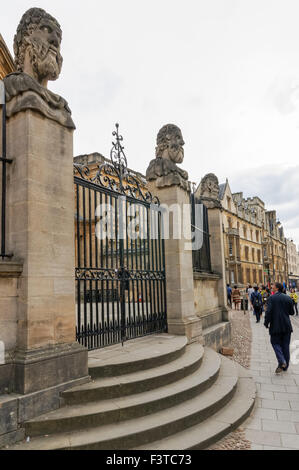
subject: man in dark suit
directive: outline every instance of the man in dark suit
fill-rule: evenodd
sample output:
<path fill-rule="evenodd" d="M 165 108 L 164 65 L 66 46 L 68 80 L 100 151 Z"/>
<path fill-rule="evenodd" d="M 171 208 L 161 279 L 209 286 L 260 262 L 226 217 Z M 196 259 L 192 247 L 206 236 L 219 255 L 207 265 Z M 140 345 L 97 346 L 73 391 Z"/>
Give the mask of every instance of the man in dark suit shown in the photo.
<path fill-rule="evenodd" d="M 290 315 L 294 315 L 294 310 L 291 298 L 283 293 L 283 285 L 279 283 L 275 283 L 274 291 L 275 293 L 267 300 L 267 307 L 264 325 L 269 331 L 271 339 L 271 343 L 275 352 L 278 362 L 278 366 L 275 373 L 280 373 L 287 370 L 289 366 L 290 356 L 290 346 L 291 334 L 293 331 L 290 319 Z"/>

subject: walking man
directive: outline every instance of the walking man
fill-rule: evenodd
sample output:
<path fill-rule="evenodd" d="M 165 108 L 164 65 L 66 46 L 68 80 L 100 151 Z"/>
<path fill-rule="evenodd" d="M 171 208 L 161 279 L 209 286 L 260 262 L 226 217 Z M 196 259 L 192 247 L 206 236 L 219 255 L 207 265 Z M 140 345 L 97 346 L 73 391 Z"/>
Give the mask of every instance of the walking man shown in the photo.
<path fill-rule="evenodd" d="M 262 310 L 263 306 L 262 296 L 257 285 L 254 287 L 254 291 L 251 295 L 251 301 L 254 311 L 254 313 L 256 317 L 256 323 L 258 323 L 260 322 L 260 318 L 262 314 Z"/>
<path fill-rule="evenodd" d="M 289 366 L 290 356 L 290 346 L 291 334 L 293 331 L 290 319 L 290 315 L 294 315 L 294 311 L 292 299 L 283 293 L 283 285 L 279 283 L 275 283 L 274 288 L 274 294 L 268 299 L 265 320 L 264 324 L 266 328 L 269 328 L 271 343 L 278 361 L 278 366 L 275 372 L 280 373 L 287 370 Z"/>

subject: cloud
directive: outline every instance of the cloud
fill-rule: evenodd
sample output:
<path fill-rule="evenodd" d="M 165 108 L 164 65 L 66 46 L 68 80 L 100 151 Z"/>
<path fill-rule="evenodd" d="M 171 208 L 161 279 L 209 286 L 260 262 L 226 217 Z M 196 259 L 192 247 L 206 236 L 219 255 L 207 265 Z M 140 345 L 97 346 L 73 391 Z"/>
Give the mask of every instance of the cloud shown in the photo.
<path fill-rule="evenodd" d="M 295 238 L 298 245 L 299 243 L 299 212 L 298 208 L 299 200 L 299 166 L 287 167 L 276 165 L 271 166 L 263 166 L 253 169 L 248 168 L 238 172 L 228 179 L 233 192 L 243 191 L 245 197 L 259 196 L 265 203 L 266 209 L 270 210 L 275 209 L 278 217 L 286 230 L 286 236 Z"/>

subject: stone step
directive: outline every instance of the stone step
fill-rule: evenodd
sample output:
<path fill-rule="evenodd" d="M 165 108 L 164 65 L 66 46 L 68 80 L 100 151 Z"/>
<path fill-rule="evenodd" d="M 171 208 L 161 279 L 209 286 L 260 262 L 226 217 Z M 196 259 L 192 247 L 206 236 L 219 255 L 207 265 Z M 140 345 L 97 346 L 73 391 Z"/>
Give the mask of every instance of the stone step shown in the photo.
<path fill-rule="evenodd" d="M 230 322 L 220 322 L 209 327 L 205 329 L 203 329 L 203 333 L 204 341 L 205 346 L 213 348 L 215 350 L 219 349 L 222 346 L 226 346 L 230 342 L 231 332 L 231 326 Z"/>
<path fill-rule="evenodd" d="M 238 381 L 238 371 L 236 365 L 227 358 L 221 357 L 221 368 L 217 379 L 210 388 L 190 399 L 174 406 L 149 415 L 121 422 L 84 429 L 71 432 L 33 438 L 27 443 L 16 445 L 11 449 L 38 450 L 70 449 L 101 450 L 118 450 L 135 448 L 180 432 L 205 420 L 216 413 L 232 399 L 236 390 Z M 219 356 L 210 350 L 206 350 L 206 354 L 211 356 L 214 362 Z M 198 376 L 203 373 L 204 362 L 198 372 Z"/>
<path fill-rule="evenodd" d="M 208 388 L 213 384 L 217 378 L 220 369 L 221 361 L 220 356 L 212 350 L 206 350 L 200 369 L 174 383 L 166 385 L 156 389 L 121 398 L 66 406 L 59 409 L 36 418 L 25 423 L 25 429 L 26 435 L 31 437 L 46 434 L 53 434 L 59 432 L 68 432 L 73 430 L 119 422 L 136 418 L 154 413 L 179 404 L 194 397 Z"/>
<path fill-rule="evenodd" d="M 174 435 L 158 441 L 152 442 L 148 444 L 134 448 L 134 450 L 192 450 L 197 450 L 204 449 L 213 444 L 240 426 L 250 414 L 254 406 L 256 394 L 256 386 L 253 380 L 249 375 L 246 370 L 239 366 L 239 370 L 241 373 L 239 378 L 236 392 L 231 401 L 219 411 L 203 422 L 200 423 Z"/>
<path fill-rule="evenodd" d="M 98 378 L 91 382 L 71 389 L 62 394 L 64 405 L 71 405 L 115 398 L 136 394 L 136 390 L 140 393 L 161 387 L 172 383 L 182 379 L 195 371 L 200 367 L 204 353 L 204 349 L 199 343 L 194 343 L 187 347 L 184 354 L 178 358 L 164 365 L 128 374 L 114 377 L 110 377 Z"/>
<path fill-rule="evenodd" d="M 165 334 L 159 334 L 136 339 L 125 342 L 123 346 L 120 344 L 89 352 L 89 373 L 93 379 L 103 377 L 113 377 L 141 371 L 166 364 L 178 358 L 184 354 L 187 344 L 187 338 L 183 336 L 176 336 Z"/>

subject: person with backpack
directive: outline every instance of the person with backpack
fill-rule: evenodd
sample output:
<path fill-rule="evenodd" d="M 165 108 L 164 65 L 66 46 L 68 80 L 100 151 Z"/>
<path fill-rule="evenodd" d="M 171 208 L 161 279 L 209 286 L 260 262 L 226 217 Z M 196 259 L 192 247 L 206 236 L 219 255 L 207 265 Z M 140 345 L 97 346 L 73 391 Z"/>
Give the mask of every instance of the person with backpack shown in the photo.
<path fill-rule="evenodd" d="M 275 283 L 275 294 L 268 299 L 264 326 L 269 329 L 271 343 L 278 361 L 278 366 L 275 372 L 277 374 L 288 370 L 290 358 L 290 347 L 291 335 L 293 331 L 292 325 L 289 317 L 295 314 L 292 299 L 283 293 L 283 285 L 279 283 Z"/>
<path fill-rule="evenodd" d="M 231 289 L 230 284 L 227 284 L 227 297 L 229 305 L 232 307 L 232 287 Z"/>
<path fill-rule="evenodd" d="M 296 314 L 297 317 L 298 315 L 298 305 L 297 307 L 298 301 L 298 295 L 293 287 L 291 290 L 290 296 L 293 302 L 293 304 Z"/>
<path fill-rule="evenodd" d="M 254 313 L 256 317 L 256 323 L 259 323 L 262 312 L 263 306 L 263 302 L 261 292 L 260 294 L 258 286 L 254 286 L 254 291 L 251 295 L 251 301 L 254 311 Z"/>

